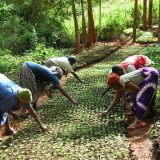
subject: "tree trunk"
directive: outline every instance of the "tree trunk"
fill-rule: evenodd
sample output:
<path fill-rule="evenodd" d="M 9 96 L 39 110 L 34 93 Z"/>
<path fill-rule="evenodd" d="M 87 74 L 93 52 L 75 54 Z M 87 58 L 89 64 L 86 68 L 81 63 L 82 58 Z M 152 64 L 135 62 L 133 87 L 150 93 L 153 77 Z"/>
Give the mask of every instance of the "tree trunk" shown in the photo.
<path fill-rule="evenodd" d="M 75 34 L 75 52 L 77 55 L 80 51 L 80 36 L 78 26 L 78 22 L 76 14 L 75 4 L 74 0 L 72 0 L 72 10 L 74 22 Z"/>
<path fill-rule="evenodd" d="M 159 1 L 159 14 L 158 27 L 158 42 L 160 45 L 160 0 Z"/>
<path fill-rule="evenodd" d="M 27 18 L 27 21 L 29 21 L 33 24 L 36 23 L 37 19 L 38 19 L 39 13 L 41 9 L 41 5 L 40 0 L 36 0 L 32 1 L 32 2 L 30 6 L 29 6 L 28 10 L 27 14 L 28 12 L 27 16 L 28 14 Z"/>
<path fill-rule="evenodd" d="M 101 30 L 101 12 L 102 14 L 101 8 L 101 4 L 102 4 L 101 0 L 100 0 L 99 5 L 99 26 Z"/>
<path fill-rule="evenodd" d="M 95 30 L 93 17 L 92 10 L 92 5 L 91 0 L 87 0 L 88 4 L 88 37 L 86 47 L 88 48 L 89 47 L 97 41 L 96 37 L 96 33 Z"/>
<path fill-rule="evenodd" d="M 153 0 L 149 0 L 149 9 L 148 22 L 148 28 L 151 28 L 152 24 L 152 12 L 153 4 Z"/>
<path fill-rule="evenodd" d="M 87 35 L 86 26 L 84 13 L 84 9 L 83 2 L 84 4 L 83 0 L 81 0 L 82 14 L 82 38 L 83 44 L 86 44 L 87 42 Z"/>
<path fill-rule="evenodd" d="M 138 7 L 138 0 L 135 0 L 134 13 L 134 19 L 133 32 L 133 42 L 136 42 L 136 35 L 137 21 Z"/>
<path fill-rule="evenodd" d="M 146 31 L 147 29 L 147 0 L 143 0 L 143 30 Z"/>

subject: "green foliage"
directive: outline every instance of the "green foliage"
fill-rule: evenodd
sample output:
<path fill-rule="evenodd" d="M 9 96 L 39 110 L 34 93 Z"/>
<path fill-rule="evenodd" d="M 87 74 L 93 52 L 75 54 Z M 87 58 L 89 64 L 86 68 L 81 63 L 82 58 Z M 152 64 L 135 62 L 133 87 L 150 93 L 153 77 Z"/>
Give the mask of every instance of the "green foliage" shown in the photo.
<path fill-rule="evenodd" d="M 152 9 L 153 16 L 152 14 L 153 18 L 152 16 L 153 19 L 152 20 L 153 24 L 158 24 L 158 20 L 159 10 L 159 6 L 158 8 L 159 4 L 158 6 L 159 2 L 158 0 L 154 0 L 153 3 L 153 11 Z"/>
<path fill-rule="evenodd" d="M 42 44 L 37 45 L 37 46 L 34 51 L 29 50 L 25 52 L 22 56 L 11 54 L 11 51 L 7 50 L 0 50 L 0 73 L 5 73 L 9 75 L 11 74 L 14 81 L 15 80 L 18 78 L 17 75 L 19 73 L 20 69 L 22 63 L 26 61 L 32 61 L 36 62 L 40 64 L 44 64 L 44 61 L 50 57 L 63 56 L 71 54 L 71 50 L 65 49 L 57 50 L 53 48 L 47 48 Z M 15 77 L 14 74 L 11 73 L 15 73 Z"/>
<path fill-rule="evenodd" d="M 117 38 L 118 37 L 122 34 L 123 30 L 127 28 L 132 27 L 132 22 L 133 24 L 132 13 L 133 7 L 131 3 L 130 2 L 127 6 L 122 4 L 110 4 L 109 8 L 107 5 L 110 3 L 106 2 L 108 3 L 104 3 L 104 6 L 102 5 L 103 8 L 106 8 L 106 12 L 105 10 L 102 10 L 102 26 L 99 26 L 98 22 L 98 15 L 95 15 L 96 19 L 95 17 L 97 28 L 98 38 L 101 39 L 105 40 L 113 38 Z M 121 7 L 118 6 L 121 5 Z"/>
<path fill-rule="evenodd" d="M 147 42 L 149 43 L 150 41 L 150 43 L 155 42 L 157 42 L 158 39 L 153 36 L 153 33 L 149 32 L 145 32 L 141 31 L 141 35 L 138 35 L 138 37 L 136 41 L 139 42 L 144 42 L 142 43 Z"/>
<path fill-rule="evenodd" d="M 123 31 L 124 35 L 129 36 L 131 36 L 133 33 L 133 28 L 129 28 L 124 30 Z"/>
<path fill-rule="evenodd" d="M 0 31 L 0 48 L 3 50 L 8 49 L 15 53 L 23 53 L 27 50 L 34 50 L 39 43 L 43 44 L 47 47 L 62 48 L 69 48 L 74 46 L 74 24 L 72 16 L 72 12 L 71 1 L 67 0 L 53 1 L 47 1 L 43 0 L 41 1 L 27 0 L 11 1 L 7 0 L 5 1 L 0 1 L 0 24 L 1 22 Z M 124 30 L 133 26 L 134 1 L 128 0 L 120 0 L 116 1 L 116 3 L 112 0 L 102 0 L 102 15 L 101 20 L 102 24 L 99 27 L 99 0 L 92 1 L 93 9 L 94 20 L 97 34 L 99 40 L 108 40 L 119 37 Z M 154 0 L 153 3 L 153 24 L 157 24 L 158 20 L 158 0 Z M 138 13 L 138 22 L 137 20 L 138 27 L 141 27 L 142 21 L 142 13 L 143 11 L 142 2 L 139 2 Z M 76 0 L 76 9 L 79 22 L 79 27 L 81 30 L 81 5 Z M 85 0 L 84 4 L 86 20 L 86 25 L 88 20 L 87 17 L 87 4 Z"/>
<path fill-rule="evenodd" d="M 150 58 L 151 58 L 153 62 L 154 62 L 153 67 L 158 68 L 156 69 L 160 70 L 160 64 L 159 66 L 160 62 L 160 46 L 158 43 L 157 45 L 153 45 L 155 46 L 149 48 L 148 50 L 147 48 L 147 54 L 146 55 Z"/>
<path fill-rule="evenodd" d="M 0 53 L 1 51 L 0 56 L 0 73 L 15 72 L 15 73 L 20 71 L 20 69 L 21 63 L 27 59 L 26 57 L 15 56 L 11 55 L 9 51 L 6 50 L 2 51 L 1 49 Z"/>
<path fill-rule="evenodd" d="M 48 15 L 45 14 L 40 17 L 40 20 L 36 27 L 37 33 L 38 33 L 39 41 L 39 42 L 43 43 L 47 46 L 53 47 L 64 48 L 73 46 L 73 42 L 72 39 L 70 39 L 66 28 L 64 26 L 64 19 L 61 17 L 58 18 L 57 16 L 55 19 L 55 17 Z"/>
<path fill-rule="evenodd" d="M 40 133 L 39 128 L 33 123 L 32 118 L 29 118 L 24 121 L 18 133 L 8 140 L 2 142 L 0 149 L 1 158 L 4 159 L 12 158 L 20 159 L 24 159 L 24 157 L 28 159 L 38 159 L 39 157 L 42 159 L 50 159 L 75 160 L 80 159 L 84 160 L 103 159 L 110 159 L 117 160 L 121 159 L 126 160 L 128 159 L 128 142 L 124 132 L 125 128 L 123 118 L 123 105 L 118 105 L 112 113 L 103 120 L 98 117 L 97 113 L 105 109 L 109 106 L 114 95 L 109 92 L 103 98 L 99 96 L 102 90 L 106 87 L 105 83 L 106 77 L 106 70 L 111 67 L 112 63 L 116 63 L 129 54 L 131 54 L 134 49 L 128 48 L 125 53 L 123 49 L 105 60 L 104 61 L 89 68 L 79 71 L 77 74 L 87 82 L 82 85 L 71 75 L 65 85 L 65 89 L 73 96 L 79 100 L 79 104 L 75 106 L 58 92 L 54 94 L 54 97 L 47 100 L 43 107 L 39 107 L 37 111 L 43 122 L 49 127 L 49 132 L 44 133 Z M 85 56 L 86 61 L 90 61 L 93 56 L 93 52 L 88 56 L 88 60 Z"/>
<path fill-rule="evenodd" d="M 37 39 L 36 32 L 34 28 L 31 24 L 27 23 L 19 16 L 14 13 L 15 9 L 13 5 L 4 5 L 4 6 L 0 8 L 0 17 L 1 15 L 0 24 L 1 22 L 0 30 L 1 34 L 0 35 L 0 48 L 3 49 L 8 49 L 15 53 L 21 53 L 29 49 L 34 49 L 36 45 L 37 41 Z"/>
<path fill-rule="evenodd" d="M 69 54 L 71 51 L 67 49 L 61 49 L 57 50 L 53 48 L 46 48 L 43 44 L 39 44 L 34 51 L 31 52 L 29 51 L 24 54 L 27 55 L 31 57 L 31 60 L 36 62 L 40 64 L 44 64 L 44 61 L 49 58 L 52 57 L 69 55 Z"/>
<path fill-rule="evenodd" d="M 102 27 L 99 33 L 98 37 L 103 40 L 113 38 L 119 37 L 121 34 L 124 28 L 124 26 L 121 22 L 123 21 L 119 22 L 120 18 L 118 15 L 117 18 L 110 16 L 112 17 L 110 17 L 105 21 L 109 21 L 106 23 L 106 26 Z"/>

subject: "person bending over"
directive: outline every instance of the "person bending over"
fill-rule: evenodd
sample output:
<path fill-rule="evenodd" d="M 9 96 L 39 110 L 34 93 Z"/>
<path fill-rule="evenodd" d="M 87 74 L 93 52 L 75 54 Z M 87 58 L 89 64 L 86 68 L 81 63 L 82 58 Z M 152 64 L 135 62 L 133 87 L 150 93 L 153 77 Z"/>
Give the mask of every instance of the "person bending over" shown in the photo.
<path fill-rule="evenodd" d="M 35 110 L 32 107 L 32 103 L 31 105 L 32 100 L 32 96 L 31 91 L 25 88 L 22 88 L 11 80 L 7 78 L 4 74 L 0 74 L 0 126 L 1 128 L 4 124 L 5 126 L 5 133 L 3 134 L 9 135 L 15 133 L 15 132 L 11 126 L 10 125 L 8 119 L 8 114 L 10 111 L 17 110 L 22 106 L 26 108 L 31 116 L 32 116 L 39 125 L 42 131 L 46 131 L 47 130 L 46 126 L 43 125 L 37 115 Z"/>
<path fill-rule="evenodd" d="M 80 79 L 79 77 L 75 72 L 72 66 L 72 65 L 76 63 L 76 57 L 73 55 L 65 57 L 57 57 L 49 58 L 49 59 L 45 61 L 45 64 L 47 67 L 58 66 L 63 69 L 65 73 L 67 72 L 72 73 L 74 77 L 82 83 L 84 83 L 84 80 Z"/>
<path fill-rule="evenodd" d="M 158 79 L 159 74 L 157 70 L 153 68 L 147 67 L 145 67 L 138 70 L 128 73 L 125 74 L 121 76 L 115 73 L 113 73 L 108 77 L 108 81 L 107 82 L 110 87 L 116 90 L 116 93 L 115 98 L 111 104 L 106 111 L 100 113 L 100 114 L 102 117 L 108 114 L 119 102 L 124 92 L 127 91 L 135 94 L 134 109 L 133 107 L 135 114 L 135 119 L 134 123 L 129 126 L 128 129 L 132 129 L 144 126 L 144 124 L 141 120 L 143 116 L 146 111 L 151 110 L 154 104 L 156 96 Z"/>
<path fill-rule="evenodd" d="M 127 58 L 119 64 L 113 66 L 109 71 L 108 76 L 112 73 L 117 73 L 118 75 L 122 75 L 126 73 L 128 73 L 143 67 L 147 67 L 151 65 L 153 63 L 147 56 L 143 55 L 134 55 L 132 56 L 131 56 Z"/>
<path fill-rule="evenodd" d="M 147 56 L 143 55 L 134 55 L 132 56 L 131 56 L 127 58 L 119 64 L 117 64 L 113 66 L 112 67 L 109 71 L 108 74 L 108 76 L 112 74 L 113 73 L 115 73 L 119 75 L 120 76 L 126 73 L 128 73 L 136 70 L 143 67 L 149 66 L 153 63 Z M 110 87 L 107 87 L 101 94 L 103 97 L 107 91 L 110 90 Z"/>
<path fill-rule="evenodd" d="M 69 95 L 62 87 L 59 79 L 62 77 L 63 73 L 60 67 L 53 67 L 49 68 L 45 66 L 38 64 L 34 62 L 26 62 L 22 64 L 22 66 L 20 76 L 20 86 L 30 89 L 32 93 L 33 97 L 33 103 L 36 108 L 36 102 L 37 102 L 41 92 L 41 90 L 43 90 L 45 85 L 49 85 L 52 84 L 52 87 L 58 89 L 62 94 L 64 96 L 74 103 L 75 104 L 77 104 L 77 100 L 76 100 Z M 22 112 L 24 112 L 23 110 Z"/>

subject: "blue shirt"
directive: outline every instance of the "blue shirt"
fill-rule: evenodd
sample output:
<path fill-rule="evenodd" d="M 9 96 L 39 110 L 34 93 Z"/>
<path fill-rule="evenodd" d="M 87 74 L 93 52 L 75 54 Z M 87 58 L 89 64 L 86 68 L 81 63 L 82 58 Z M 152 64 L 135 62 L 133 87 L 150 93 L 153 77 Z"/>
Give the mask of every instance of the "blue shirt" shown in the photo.
<path fill-rule="evenodd" d="M 32 71 L 35 76 L 36 80 L 42 82 L 52 82 L 54 86 L 56 86 L 60 84 L 60 82 L 57 76 L 54 74 L 53 73 L 51 69 L 52 68 L 49 68 L 45 66 L 38 64 L 34 62 L 27 62 L 23 63 L 26 64 Z"/>
<path fill-rule="evenodd" d="M 11 109 L 19 105 L 19 103 L 17 97 L 17 91 L 21 89 L 23 89 L 18 85 L 16 84 L 5 76 L 4 74 L 0 74 L 0 112 L 2 113 L 7 112 Z M 29 103 L 25 105 L 27 106 L 25 107 L 31 107 L 33 106 Z"/>

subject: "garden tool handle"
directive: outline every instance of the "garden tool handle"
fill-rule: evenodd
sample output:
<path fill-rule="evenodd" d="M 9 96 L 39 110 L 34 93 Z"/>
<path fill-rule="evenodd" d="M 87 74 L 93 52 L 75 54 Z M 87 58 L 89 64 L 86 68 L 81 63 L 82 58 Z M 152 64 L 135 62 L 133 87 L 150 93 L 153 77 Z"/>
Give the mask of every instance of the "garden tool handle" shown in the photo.
<path fill-rule="evenodd" d="M 104 96 L 106 93 L 108 91 L 112 88 L 108 87 L 101 93 L 101 96 Z"/>

